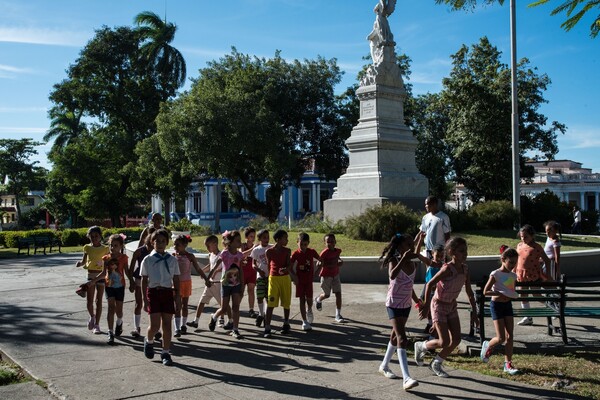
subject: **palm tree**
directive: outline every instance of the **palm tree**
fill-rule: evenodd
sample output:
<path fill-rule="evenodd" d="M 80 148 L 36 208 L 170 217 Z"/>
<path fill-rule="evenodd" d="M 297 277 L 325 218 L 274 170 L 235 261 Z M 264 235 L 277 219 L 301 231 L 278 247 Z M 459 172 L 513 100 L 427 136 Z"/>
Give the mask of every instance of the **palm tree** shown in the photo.
<path fill-rule="evenodd" d="M 186 75 L 186 64 L 183 56 L 177 49 L 170 45 L 174 38 L 177 28 L 175 24 L 164 21 L 156 14 L 152 12 L 146 11 L 138 14 L 134 20 L 138 26 L 138 30 L 145 41 L 141 49 L 142 53 L 148 59 L 149 63 L 159 75 L 161 84 L 166 86 L 168 94 L 173 95 L 175 90 L 180 87 L 185 83 Z"/>
<path fill-rule="evenodd" d="M 59 106 L 56 106 L 50 109 L 49 114 L 51 119 L 50 128 L 42 139 L 47 142 L 54 138 L 54 143 L 51 151 L 57 151 L 67 146 L 71 140 L 75 139 L 87 130 L 87 126 L 84 122 L 80 122 L 84 111 L 71 111 Z"/>

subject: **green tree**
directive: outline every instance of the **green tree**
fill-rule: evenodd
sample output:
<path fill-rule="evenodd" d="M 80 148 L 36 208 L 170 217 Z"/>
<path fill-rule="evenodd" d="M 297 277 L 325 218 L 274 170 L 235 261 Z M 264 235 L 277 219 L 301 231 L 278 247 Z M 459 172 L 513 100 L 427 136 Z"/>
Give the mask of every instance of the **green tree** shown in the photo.
<path fill-rule="evenodd" d="M 35 147 L 43 143 L 36 142 L 29 138 L 23 139 L 0 139 L 0 174 L 3 192 L 4 191 L 15 196 L 15 202 L 17 218 L 17 224 L 20 225 L 21 211 L 21 202 L 28 190 L 39 188 L 43 187 L 45 178 L 47 172 L 44 168 L 36 166 L 37 161 L 30 161 L 30 157 L 38 153 Z"/>
<path fill-rule="evenodd" d="M 100 218 L 110 217 L 114 226 L 121 226 L 121 215 L 132 210 L 144 200 L 132 186 L 132 176 L 137 160 L 134 153 L 136 145 L 156 132 L 155 120 L 162 102 L 175 93 L 181 80 L 168 79 L 156 68 L 164 63 L 148 63 L 146 47 L 148 38 L 146 30 L 127 27 L 102 27 L 83 49 L 78 59 L 67 69 L 67 78 L 54 86 L 49 99 L 55 104 L 50 114 L 54 121 L 48 135 L 61 139 L 53 148 L 50 158 L 54 163 L 54 173 L 49 183 L 70 189 L 67 193 L 51 189 L 53 204 L 70 204 L 82 218 Z M 89 121 L 83 126 L 82 120 Z"/>
<path fill-rule="evenodd" d="M 272 59 L 259 58 L 241 54 L 234 49 L 232 53 L 207 65 L 194 80 L 191 90 L 164 108 L 157 120 L 159 132 L 169 138 L 190 166 L 195 166 L 195 172 L 207 172 L 211 177 L 225 179 L 230 182 L 226 189 L 235 207 L 242 208 L 266 217 L 271 220 L 276 219 L 281 207 L 280 197 L 283 190 L 289 183 L 298 181 L 313 159 L 318 173 L 327 178 L 336 178 L 348 162 L 344 150 L 344 141 L 349 135 L 349 125 L 339 111 L 341 107 L 334 93 L 334 87 L 340 80 L 341 73 L 335 61 L 322 59 L 286 62 L 277 51 Z M 258 183 L 268 182 L 269 187 L 264 202 L 256 191 Z"/>
<path fill-rule="evenodd" d="M 469 49 L 465 44 L 452 58 L 453 68 L 449 77 L 443 79 L 442 101 L 448 109 L 449 123 L 445 138 L 452 148 L 452 165 L 457 182 L 465 185 L 472 200 L 477 201 L 482 197 L 488 200 L 499 200 L 511 198 L 511 139 L 511 84 L 510 69 L 500 62 L 501 52 L 484 37 Z M 521 176 L 525 178 L 532 176 L 534 170 L 525 168 L 523 155 L 527 152 L 537 152 L 547 159 L 552 159 L 558 150 L 556 140 L 557 132 L 565 133 L 565 126 L 555 121 L 547 127 L 547 118 L 537 110 L 545 101 L 543 94 L 551 82 L 546 74 L 539 75 L 535 68 L 530 67 L 528 60 L 524 58 L 518 63 L 520 152 L 521 156 Z"/>
<path fill-rule="evenodd" d="M 138 14 L 134 20 L 138 26 L 138 30 L 143 40 L 141 51 L 151 67 L 158 75 L 161 81 L 161 87 L 167 89 L 165 100 L 169 97 L 175 95 L 175 90 L 180 87 L 185 83 L 186 73 L 186 64 L 183 55 L 174 47 L 169 44 L 174 40 L 177 28 L 175 24 L 161 20 L 157 14 L 147 11 Z"/>
<path fill-rule="evenodd" d="M 600 8 L 600 0 L 565 0 L 563 3 L 553 9 L 551 15 L 555 15 L 565 13 L 567 18 L 560 26 L 567 31 L 571 30 L 587 13 L 596 9 Z M 478 2 L 477 0 L 436 0 L 436 3 L 450 5 L 452 9 L 456 10 L 465 9 L 474 9 Z M 600 13 L 593 21 L 590 27 L 590 36 L 595 39 L 600 31 Z M 550 0 L 536 0 L 528 6 L 535 7 L 549 3 Z M 495 3 L 504 4 L 505 0 L 481 0 L 480 3 L 489 4 Z"/>

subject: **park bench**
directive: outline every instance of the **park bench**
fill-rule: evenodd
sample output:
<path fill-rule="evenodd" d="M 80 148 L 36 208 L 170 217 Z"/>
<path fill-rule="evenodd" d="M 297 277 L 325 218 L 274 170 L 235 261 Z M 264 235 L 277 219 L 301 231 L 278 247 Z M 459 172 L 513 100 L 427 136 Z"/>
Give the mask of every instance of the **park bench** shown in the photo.
<path fill-rule="evenodd" d="M 568 340 L 565 317 L 587 317 L 596 318 L 600 317 L 600 304 L 592 305 L 581 305 L 577 303 L 593 302 L 600 303 L 600 282 L 582 282 L 568 283 L 565 275 L 561 275 L 559 282 L 540 282 L 535 288 L 522 285 L 517 282 L 516 289 L 518 294 L 527 294 L 531 305 L 529 309 L 520 308 L 520 302 L 526 298 L 513 299 L 513 311 L 515 320 L 525 317 L 547 317 L 547 335 L 559 334 L 562 336 L 563 343 L 567 344 Z M 484 323 L 485 317 L 491 317 L 489 306 L 489 301 L 491 297 L 483 295 L 483 288 L 488 280 L 477 282 L 477 289 L 475 293 L 479 323 L 480 342 L 485 341 L 485 327 Z M 552 317 L 557 319 L 560 325 L 558 328 L 553 326 Z"/>
<path fill-rule="evenodd" d="M 27 255 L 29 255 L 31 245 L 34 245 L 34 239 L 32 238 L 25 238 L 17 237 L 17 241 L 18 255 L 20 255 L 20 251 L 23 249 L 27 249 Z"/>
<path fill-rule="evenodd" d="M 52 253 L 54 247 L 58 247 L 58 252 L 61 253 L 61 248 L 62 244 L 60 240 L 52 235 L 37 235 L 33 237 L 34 241 L 34 254 L 36 254 L 38 248 L 42 248 L 45 255 L 46 253 L 46 248 L 49 248 L 48 253 Z"/>

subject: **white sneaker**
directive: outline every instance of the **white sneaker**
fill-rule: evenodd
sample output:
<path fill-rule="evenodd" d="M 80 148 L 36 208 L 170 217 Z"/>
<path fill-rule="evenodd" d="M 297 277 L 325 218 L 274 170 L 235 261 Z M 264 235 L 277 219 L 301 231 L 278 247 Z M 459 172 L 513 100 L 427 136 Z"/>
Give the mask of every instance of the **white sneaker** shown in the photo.
<path fill-rule="evenodd" d="M 429 365 L 430 370 L 434 372 L 438 377 L 447 378 L 450 376 L 444 371 L 442 367 L 442 363 L 439 362 L 435 360 L 433 360 Z"/>
<path fill-rule="evenodd" d="M 306 321 L 303 321 L 302 324 L 302 328 L 304 331 L 308 331 L 312 330 L 312 327 L 310 323 Z"/>
<path fill-rule="evenodd" d="M 390 369 L 389 366 L 380 366 L 378 371 L 381 374 L 385 377 L 389 379 L 396 379 L 399 377 L 393 373 Z"/>
<path fill-rule="evenodd" d="M 515 375 L 519 373 L 520 371 L 513 366 L 512 363 L 513 362 L 505 362 L 504 365 L 504 372 L 505 372 L 511 375 Z"/>
<path fill-rule="evenodd" d="M 489 357 L 487 353 L 487 351 L 489 347 L 489 341 L 484 341 L 482 344 L 482 345 L 480 353 L 480 357 L 483 362 L 486 363 L 489 361 Z"/>
<path fill-rule="evenodd" d="M 533 325 L 533 319 L 530 317 L 525 317 L 517 323 L 521 326 L 526 326 Z"/>
<path fill-rule="evenodd" d="M 423 361 L 423 356 L 425 351 L 424 346 L 424 342 L 415 342 L 414 347 L 414 357 L 415 361 L 418 366 L 423 366 L 424 362 Z"/>
<path fill-rule="evenodd" d="M 342 314 L 335 316 L 335 322 L 338 323 L 343 323 L 348 322 L 340 315 Z"/>
<path fill-rule="evenodd" d="M 403 387 L 404 390 L 409 390 L 419 385 L 418 381 L 409 377 L 404 380 Z"/>
<path fill-rule="evenodd" d="M 310 324 L 312 324 L 314 320 L 314 316 L 312 310 L 313 309 L 309 309 L 308 311 L 307 309 L 307 322 Z"/>

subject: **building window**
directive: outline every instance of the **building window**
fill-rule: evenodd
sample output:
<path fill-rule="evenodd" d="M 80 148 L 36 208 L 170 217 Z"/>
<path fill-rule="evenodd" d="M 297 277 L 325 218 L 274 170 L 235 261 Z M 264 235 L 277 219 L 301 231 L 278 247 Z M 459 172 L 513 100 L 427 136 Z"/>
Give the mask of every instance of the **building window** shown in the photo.
<path fill-rule="evenodd" d="M 308 189 L 302 189 L 302 205 L 301 209 L 305 212 L 309 212 L 311 211 L 310 202 L 310 190 Z"/>
<path fill-rule="evenodd" d="M 14 196 L 11 200 L 11 205 L 14 206 L 15 204 L 15 200 Z"/>
<path fill-rule="evenodd" d="M 193 193 L 193 208 L 194 212 L 198 212 L 196 213 L 202 212 L 202 200 L 201 202 L 202 197 L 202 193 L 198 192 L 194 192 L 196 193 Z"/>

